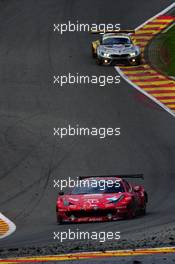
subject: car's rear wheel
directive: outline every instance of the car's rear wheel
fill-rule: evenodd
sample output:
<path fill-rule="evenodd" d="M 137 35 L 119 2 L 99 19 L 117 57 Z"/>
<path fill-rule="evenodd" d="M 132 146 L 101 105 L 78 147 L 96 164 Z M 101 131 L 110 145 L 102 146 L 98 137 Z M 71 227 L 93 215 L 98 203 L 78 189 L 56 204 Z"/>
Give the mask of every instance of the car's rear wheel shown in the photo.
<path fill-rule="evenodd" d="M 140 214 L 142 215 L 146 215 L 146 203 L 144 203 L 144 205 L 140 210 Z"/>
<path fill-rule="evenodd" d="M 141 215 L 146 215 L 146 205 L 148 202 L 148 196 L 147 192 L 144 192 L 144 204 L 140 211 Z"/>
<path fill-rule="evenodd" d="M 148 195 L 146 191 L 144 193 L 145 203 L 148 203 Z"/>

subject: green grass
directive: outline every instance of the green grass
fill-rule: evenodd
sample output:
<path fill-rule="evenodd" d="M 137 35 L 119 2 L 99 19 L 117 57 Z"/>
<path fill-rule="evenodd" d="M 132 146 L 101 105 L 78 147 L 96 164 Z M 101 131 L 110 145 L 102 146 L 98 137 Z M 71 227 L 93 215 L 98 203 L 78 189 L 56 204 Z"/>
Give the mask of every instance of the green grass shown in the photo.
<path fill-rule="evenodd" d="M 159 43 L 160 43 L 159 50 L 160 52 L 159 65 L 162 71 L 164 71 L 167 75 L 175 77 L 175 25 L 169 29 L 166 33 L 162 33 L 160 36 Z"/>

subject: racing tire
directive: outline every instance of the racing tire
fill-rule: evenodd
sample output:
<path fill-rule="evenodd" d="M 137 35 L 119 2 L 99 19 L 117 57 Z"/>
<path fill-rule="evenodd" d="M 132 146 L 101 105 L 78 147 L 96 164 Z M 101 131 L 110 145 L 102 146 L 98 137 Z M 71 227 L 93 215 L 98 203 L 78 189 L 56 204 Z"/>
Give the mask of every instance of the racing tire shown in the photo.
<path fill-rule="evenodd" d="M 132 219 L 136 217 L 136 211 L 134 209 L 130 209 L 127 215 L 127 219 Z"/>
<path fill-rule="evenodd" d="M 127 215 L 127 219 L 132 219 L 136 217 L 136 206 L 134 198 L 132 202 L 129 206 Z"/>
<path fill-rule="evenodd" d="M 145 203 L 144 201 L 144 206 L 142 207 L 140 211 L 141 215 L 146 215 L 146 205 L 148 202 L 148 196 L 147 192 L 144 192 L 144 199 Z"/>
<path fill-rule="evenodd" d="M 146 202 L 144 205 L 140 210 L 140 215 L 146 215 Z"/>
<path fill-rule="evenodd" d="M 97 56 L 96 61 L 96 63 L 99 65 L 103 65 L 103 60 L 98 58 Z"/>
<path fill-rule="evenodd" d="M 140 215 L 146 215 L 146 207 L 142 209 L 141 209 L 140 213 L 142 214 Z"/>
<path fill-rule="evenodd" d="M 57 224 L 60 225 L 63 223 L 62 219 L 57 213 Z"/>
<path fill-rule="evenodd" d="M 142 215 L 146 215 L 146 205 L 148 202 L 148 195 L 146 191 L 144 193 L 144 205 L 140 210 L 140 214 Z"/>
<path fill-rule="evenodd" d="M 58 214 L 58 209 L 56 205 L 56 214 L 57 224 L 60 225 L 61 225 L 63 221 L 62 220 L 61 216 Z"/>
<path fill-rule="evenodd" d="M 148 203 L 148 195 L 146 191 L 144 192 L 145 202 L 146 203 Z"/>
<path fill-rule="evenodd" d="M 96 55 L 93 45 L 91 49 L 92 51 L 92 57 L 95 58 L 97 57 L 97 53 Z"/>

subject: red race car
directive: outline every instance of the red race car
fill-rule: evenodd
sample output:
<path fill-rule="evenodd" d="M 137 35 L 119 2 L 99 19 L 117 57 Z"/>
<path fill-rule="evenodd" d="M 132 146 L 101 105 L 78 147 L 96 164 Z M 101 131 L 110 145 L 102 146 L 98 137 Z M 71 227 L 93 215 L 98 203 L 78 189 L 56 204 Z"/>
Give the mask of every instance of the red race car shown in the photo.
<path fill-rule="evenodd" d="M 130 219 L 134 217 L 138 214 L 144 215 L 146 212 L 146 205 L 148 201 L 148 196 L 143 186 L 139 185 L 135 185 L 127 182 L 125 179 L 128 178 L 134 179 L 138 178 L 143 179 L 143 174 L 135 174 L 137 175 L 105 176 L 91 176 L 79 177 L 79 184 L 70 190 L 70 192 L 66 194 L 60 192 L 57 200 L 56 207 L 56 213 L 58 225 L 64 222 L 74 222 L 72 223 L 81 222 L 110 221 L 126 218 Z"/>

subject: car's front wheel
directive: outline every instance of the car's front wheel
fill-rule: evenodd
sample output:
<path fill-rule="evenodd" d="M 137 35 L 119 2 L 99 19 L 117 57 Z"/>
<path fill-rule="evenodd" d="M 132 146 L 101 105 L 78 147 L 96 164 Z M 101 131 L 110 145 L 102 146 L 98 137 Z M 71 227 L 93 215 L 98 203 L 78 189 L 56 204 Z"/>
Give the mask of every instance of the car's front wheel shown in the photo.
<path fill-rule="evenodd" d="M 58 225 L 62 224 L 63 221 L 62 220 L 61 216 L 59 214 L 57 206 L 56 207 L 56 214 L 57 224 L 60 224 Z"/>
<path fill-rule="evenodd" d="M 92 57 L 95 58 L 97 57 L 97 53 L 96 55 L 95 50 L 93 46 L 91 48 L 92 53 Z"/>
<path fill-rule="evenodd" d="M 134 209 L 130 209 L 127 215 L 127 219 L 132 219 L 136 217 L 136 211 Z"/>
<path fill-rule="evenodd" d="M 57 224 L 60 225 L 63 223 L 62 219 L 60 215 L 59 216 L 57 212 Z"/>
<path fill-rule="evenodd" d="M 102 65 L 103 64 L 103 60 L 97 57 L 96 59 L 96 63 L 99 65 Z"/>
<path fill-rule="evenodd" d="M 127 218 L 130 219 L 134 218 L 136 215 L 136 206 L 135 199 L 133 198 L 131 203 L 128 205 L 128 209 Z"/>

